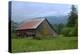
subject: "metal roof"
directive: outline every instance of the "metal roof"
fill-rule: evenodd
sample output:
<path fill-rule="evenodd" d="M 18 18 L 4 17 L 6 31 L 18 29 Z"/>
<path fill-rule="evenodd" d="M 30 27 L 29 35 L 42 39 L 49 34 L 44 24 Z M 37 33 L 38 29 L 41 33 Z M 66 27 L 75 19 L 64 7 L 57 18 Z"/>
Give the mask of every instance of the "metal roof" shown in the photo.
<path fill-rule="evenodd" d="M 23 23 L 20 25 L 19 26 L 16 30 L 20 30 L 27 29 L 35 29 L 46 19 L 44 18 L 40 18 L 38 19 L 37 17 L 36 19 L 32 19 L 28 21 Z"/>

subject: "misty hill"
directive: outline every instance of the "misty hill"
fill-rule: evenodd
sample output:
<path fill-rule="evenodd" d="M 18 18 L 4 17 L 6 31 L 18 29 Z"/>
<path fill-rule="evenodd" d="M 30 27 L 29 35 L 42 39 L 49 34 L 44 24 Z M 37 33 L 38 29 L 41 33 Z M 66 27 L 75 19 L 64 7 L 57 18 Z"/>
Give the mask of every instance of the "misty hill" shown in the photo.
<path fill-rule="evenodd" d="M 60 24 L 61 23 L 66 24 L 68 19 L 68 16 L 48 16 L 44 18 L 48 18 L 46 19 L 52 24 Z"/>
<path fill-rule="evenodd" d="M 68 16 L 46 16 L 44 17 L 35 17 L 38 18 L 46 18 L 50 23 L 51 24 L 60 24 L 61 23 L 66 24 L 67 22 Z M 14 21 L 19 24 L 20 24 L 24 22 L 24 21 L 28 21 L 29 20 L 25 20 L 20 22 L 16 21 L 18 22 Z M 33 19 L 35 19 L 34 17 Z"/>

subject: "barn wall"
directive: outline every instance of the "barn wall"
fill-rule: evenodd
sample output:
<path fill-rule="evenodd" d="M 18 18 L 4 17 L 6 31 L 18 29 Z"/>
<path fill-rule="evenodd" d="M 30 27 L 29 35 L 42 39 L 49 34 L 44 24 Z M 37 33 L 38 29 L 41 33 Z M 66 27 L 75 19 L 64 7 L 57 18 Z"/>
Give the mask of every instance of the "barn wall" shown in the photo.
<path fill-rule="evenodd" d="M 35 36 L 35 30 L 34 29 L 30 29 L 28 30 L 20 30 L 16 31 L 16 32 L 18 36 L 23 37 Z"/>
<path fill-rule="evenodd" d="M 36 36 L 41 36 L 43 35 L 48 36 L 46 35 L 56 36 L 55 30 L 54 32 L 52 29 L 46 20 L 45 20 L 41 23 L 43 24 L 39 24 L 41 25 L 37 28 L 36 32 Z"/>

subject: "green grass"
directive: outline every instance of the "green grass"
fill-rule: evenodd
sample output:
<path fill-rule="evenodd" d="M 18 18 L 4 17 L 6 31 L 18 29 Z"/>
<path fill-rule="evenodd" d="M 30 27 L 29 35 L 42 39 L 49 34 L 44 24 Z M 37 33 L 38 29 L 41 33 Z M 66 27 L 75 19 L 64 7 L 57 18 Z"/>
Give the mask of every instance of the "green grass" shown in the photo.
<path fill-rule="evenodd" d="M 45 39 L 41 40 L 31 39 L 24 38 L 20 39 L 12 39 L 12 52 L 24 52 L 37 51 L 42 51 L 55 50 L 59 50 L 72 49 L 77 49 L 78 47 L 78 42 L 77 37 L 56 37 L 58 38 L 50 39 L 51 40 Z"/>

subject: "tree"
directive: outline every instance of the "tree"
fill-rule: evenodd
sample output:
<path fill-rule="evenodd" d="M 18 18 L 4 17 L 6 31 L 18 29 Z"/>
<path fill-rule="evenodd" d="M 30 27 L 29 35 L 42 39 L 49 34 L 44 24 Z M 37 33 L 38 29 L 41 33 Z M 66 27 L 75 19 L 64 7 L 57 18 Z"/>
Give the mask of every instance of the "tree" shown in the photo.
<path fill-rule="evenodd" d="M 69 15 L 67 26 L 70 27 L 76 26 L 74 25 L 77 24 L 78 18 L 77 10 L 73 4 L 71 10 L 71 11 Z"/>
<path fill-rule="evenodd" d="M 14 32 L 18 25 L 18 23 L 17 23 L 12 20 L 11 21 L 11 32 Z"/>
<path fill-rule="evenodd" d="M 60 34 L 61 34 L 62 29 L 65 27 L 65 24 L 61 23 L 59 24 L 54 24 L 53 26 L 57 33 Z"/>
<path fill-rule="evenodd" d="M 77 36 L 78 28 L 78 14 L 77 10 L 73 4 L 71 10 L 71 11 L 69 15 L 67 26 L 69 28 L 71 28 L 69 32 L 67 34 L 70 36 Z"/>

